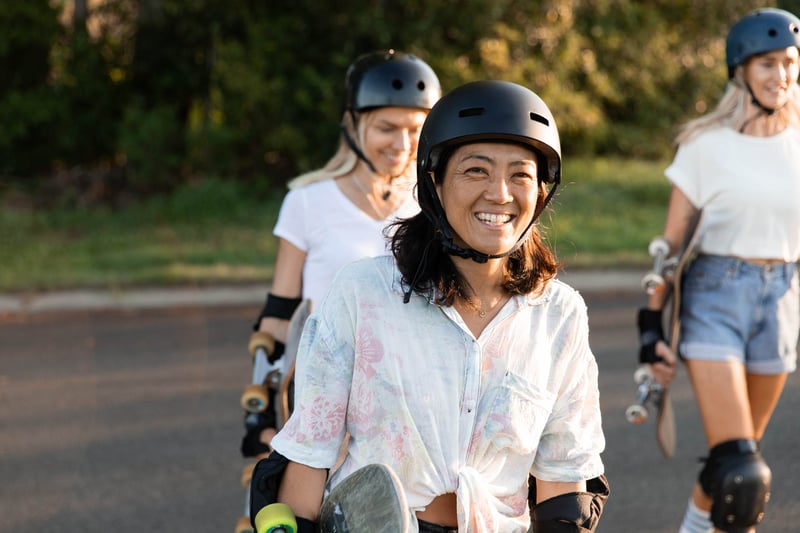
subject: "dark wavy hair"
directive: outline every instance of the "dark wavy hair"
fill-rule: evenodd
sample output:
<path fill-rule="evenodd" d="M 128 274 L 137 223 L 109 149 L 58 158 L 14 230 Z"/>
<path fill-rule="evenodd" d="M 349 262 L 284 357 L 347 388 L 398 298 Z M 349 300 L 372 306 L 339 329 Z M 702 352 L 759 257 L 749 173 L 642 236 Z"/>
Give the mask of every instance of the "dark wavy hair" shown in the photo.
<path fill-rule="evenodd" d="M 415 216 L 394 223 L 391 249 L 403 279 L 409 290 L 421 295 L 428 295 L 435 290 L 438 295 L 437 303 L 448 306 L 452 305 L 457 295 L 472 303 L 472 290 L 456 268 L 451 255 L 443 249 L 437 231 L 423 211 Z M 551 249 L 545 244 L 535 223 L 525 242 L 506 258 L 505 277 L 502 286 L 509 294 L 527 294 L 539 291 L 555 276 L 560 265 Z M 546 184 L 540 181 L 535 215 L 537 218 L 544 208 L 544 200 L 547 194 Z M 445 167 L 446 163 L 438 165 L 439 170 Z M 437 171 L 434 175 L 444 175 Z"/>

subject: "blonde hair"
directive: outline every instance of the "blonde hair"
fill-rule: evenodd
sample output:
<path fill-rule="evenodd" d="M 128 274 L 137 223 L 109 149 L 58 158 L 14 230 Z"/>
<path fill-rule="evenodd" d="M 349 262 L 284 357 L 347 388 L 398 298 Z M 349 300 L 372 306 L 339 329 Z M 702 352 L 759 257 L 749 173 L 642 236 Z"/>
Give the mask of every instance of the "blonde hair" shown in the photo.
<path fill-rule="evenodd" d="M 293 189 L 313 183 L 346 175 L 354 170 L 359 161 L 358 156 L 350 148 L 345 140 L 344 135 L 340 133 L 338 148 L 335 153 L 324 166 L 300 175 L 289 181 L 288 188 Z M 363 146 L 368 122 L 367 117 L 371 113 L 367 112 L 355 117 L 346 111 L 341 122 L 342 126 L 358 146 Z"/>
<path fill-rule="evenodd" d="M 676 144 L 681 144 L 708 130 L 726 127 L 740 131 L 753 116 L 746 116 L 747 103 L 751 96 L 746 87 L 743 65 L 736 67 L 733 80 L 728 85 L 716 108 L 706 115 L 689 121 L 681 129 L 676 138 Z M 786 104 L 774 112 L 769 118 L 784 127 L 793 126 L 800 126 L 800 88 L 796 81 L 789 87 L 789 97 Z"/>

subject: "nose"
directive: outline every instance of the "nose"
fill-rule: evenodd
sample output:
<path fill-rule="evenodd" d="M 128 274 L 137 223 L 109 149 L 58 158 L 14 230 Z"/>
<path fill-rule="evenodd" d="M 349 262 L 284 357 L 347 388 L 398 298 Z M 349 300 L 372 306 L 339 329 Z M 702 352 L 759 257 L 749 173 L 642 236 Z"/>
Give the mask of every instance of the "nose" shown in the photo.
<path fill-rule="evenodd" d="M 788 69 L 785 65 L 779 63 L 778 68 L 778 76 L 779 80 L 783 82 L 787 80 L 789 76 Z"/>
<path fill-rule="evenodd" d="M 502 204 L 511 202 L 513 198 L 511 194 L 508 181 L 502 177 L 492 176 L 487 182 L 486 189 L 484 195 L 486 199 L 499 204 Z"/>
<path fill-rule="evenodd" d="M 400 129 L 394 139 L 394 148 L 398 151 L 410 151 L 413 144 L 412 140 L 412 136 L 407 129 Z"/>

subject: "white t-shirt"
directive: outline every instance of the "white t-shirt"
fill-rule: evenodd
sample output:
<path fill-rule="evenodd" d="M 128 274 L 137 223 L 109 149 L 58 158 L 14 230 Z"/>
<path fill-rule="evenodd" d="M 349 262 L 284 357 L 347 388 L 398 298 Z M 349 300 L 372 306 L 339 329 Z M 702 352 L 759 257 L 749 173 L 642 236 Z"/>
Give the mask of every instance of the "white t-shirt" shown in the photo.
<path fill-rule="evenodd" d="M 694 206 L 704 209 L 704 221 L 699 250 L 708 254 L 764 259 L 781 259 L 788 262 L 796 262 L 800 256 L 800 130 L 791 127 L 771 137 L 758 137 L 741 134 L 730 128 L 720 128 L 705 132 L 679 147 L 674 160 L 665 172 L 668 179 L 684 193 Z"/>
<path fill-rule="evenodd" d="M 302 296 L 319 305 L 335 275 L 342 266 L 355 260 L 389 253 L 389 241 L 385 238 L 383 230 L 389 222 L 399 218 L 408 218 L 419 212 L 419 207 L 413 195 L 396 211 L 385 220 L 375 220 L 362 211 L 345 196 L 332 178 L 289 191 L 283 201 L 277 222 L 273 232 L 275 236 L 282 238 L 307 254 L 302 276 Z"/>
<path fill-rule="evenodd" d="M 550 281 L 542 295 L 514 296 L 476 339 L 453 307 L 442 307 L 416 294 L 404 305 L 402 280 L 391 255 L 354 262 L 341 270 L 322 306 L 307 321 L 297 356 L 295 412 L 271 444 L 288 459 L 316 468 L 333 467 L 346 431 L 350 433 L 347 458 L 330 480 L 330 488 L 357 469 L 373 462 L 391 465 L 402 481 L 411 511 L 422 510 L 437 494 L 457 493 L 459 532 L 526 532 L 530 523 L 527 502 L 527 477 L 529 472 L 541 480 L 571 482 L 590 479 L 604 473 L 600 454 L 605 445 L 600 413 L 597 364 L 589 346 L 586 304 L 577 292 L 558 280 Z"/>

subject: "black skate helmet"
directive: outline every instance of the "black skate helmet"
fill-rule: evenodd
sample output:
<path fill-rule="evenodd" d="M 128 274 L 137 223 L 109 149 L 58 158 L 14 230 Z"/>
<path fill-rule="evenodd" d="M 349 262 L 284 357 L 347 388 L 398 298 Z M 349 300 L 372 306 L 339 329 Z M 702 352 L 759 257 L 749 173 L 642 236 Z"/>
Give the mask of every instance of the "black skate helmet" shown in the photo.
<path fill-rule="evenodd" d="M 354 126 L 357 122 L 356 113 L 384 107 L 407 107 L 429 111 L 441 95 L 441 87 L 437 76 L 428 64 L 415 56 L 390 49 L 386 51 L 371 52 L 358 57 L 348 68 L 345 79 L 345 95 L 344 108 Z M 343 122 L 340 128 L 342 138 L 359 159 L 366 163 L 373 173 L 377 173 L 376 168 L 353 139 Z"/>
<path fill-rule="evenodd" d="M 502 141 L 519 143 L 530 148 L 539 155 L 538 180 L 552 185 L 543 205 L 548 203 L 561 179 L 561 147 L 556 123 L 549 109 L 542 99 L 532 91 L 515 83 L 491 80 L 468 83 L 451 91 L 435 104 L 423 125 L 418 146 L 417 169 L 419 202 L 422 210 L 434 225 L 447 253 L 483 262 L 491 258 L 505 257 L 514 251 L 527 239 L 535 216 L 513 249 L 498 255 L 489 255 L 470 249 L 463 249 L 453 243 L 452 232 L 436 192 L 432 173 L 441 172 L 450 153 L 458 146 L 472 142 Z"/>
<path fill-rule="evenodd" d="M 773 8 L 766 8 L 753 11 L 734 24 L 727 35 L 726 44 L 726 57 L 729 79 L 733 79 L 736 67 L 745 63 L 748 58 L 754 55 L 760 54 L 793 46 L 800 48 L 800 19 L 791 13 L 784 10 Z"/>
<path fill-rule="evenodd" d="M 345 88 L 345 110 L 359 112 L 380 107 L 408 107 L 429 110 L 442 94 L 438 78 L 430 66 L 417 56 L 391 50 L 379 51 L 362 55 L 353 62 L 346 73 Z"/>

